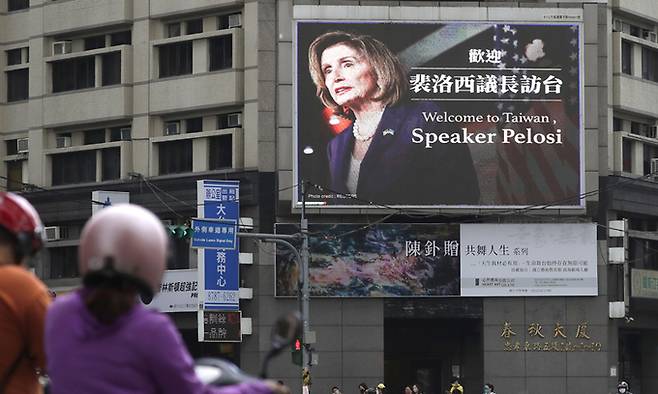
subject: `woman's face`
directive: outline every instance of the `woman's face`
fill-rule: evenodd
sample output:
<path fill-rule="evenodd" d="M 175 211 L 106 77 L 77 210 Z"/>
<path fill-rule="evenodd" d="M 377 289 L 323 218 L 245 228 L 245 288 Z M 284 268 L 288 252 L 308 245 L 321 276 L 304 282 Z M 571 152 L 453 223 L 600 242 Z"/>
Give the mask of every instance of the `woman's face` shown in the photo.
<path fill-rule="evenodd" d="M 413 385 L 412 388 L 413 393 L 419 393 L 420 391 L 417 385 Z"/>
<path fill-rule="evenodd" d="M 409 386 L 406 386 L 404 390 L 404 394 L 412 394 L 413 392 Z"/>
<path fill-rule="evenodd" d="M 332 98 L 338 105 L 352 108 L 357 107 L 369 101 L 377 89 L 377 85 L 373 73 L 372 67 L 362 54 L 358 51 L 344 44 L 339 43 L 325 49 L 321 55 L 321 66 L 326 86 L 329 91 Z"/>

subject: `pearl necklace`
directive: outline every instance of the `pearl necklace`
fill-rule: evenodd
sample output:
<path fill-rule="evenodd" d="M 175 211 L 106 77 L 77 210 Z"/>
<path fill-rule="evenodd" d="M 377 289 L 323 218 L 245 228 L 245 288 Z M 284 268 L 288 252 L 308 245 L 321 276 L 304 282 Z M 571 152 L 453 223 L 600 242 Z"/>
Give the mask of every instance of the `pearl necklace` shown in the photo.
<path fill-rule="evenodd" d="M 364 136 L 360 134 L 359 126 L 357 122 L 358 122 L 356 118 L 353 123 L 353 129 L 352 131 L 355 139 L 359 141 L 365 142 L 371 140 L 374 136 L 375 132 L 368 136 Z M 376 117 L 377 119 L 377 124 L 381 119 L 381 117 L 386 107 L 385 106 L 377 113 Z"/>

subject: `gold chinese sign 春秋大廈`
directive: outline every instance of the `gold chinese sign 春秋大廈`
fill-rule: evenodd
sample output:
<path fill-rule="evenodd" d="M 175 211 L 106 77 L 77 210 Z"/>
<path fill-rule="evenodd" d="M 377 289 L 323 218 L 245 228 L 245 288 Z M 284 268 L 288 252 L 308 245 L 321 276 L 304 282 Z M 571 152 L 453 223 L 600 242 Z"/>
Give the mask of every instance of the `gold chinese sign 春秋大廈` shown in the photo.
<path fill-rule="evenodd" d="M 589 328 L 587 322 L 581 322 L 577 327 L 573 340 L 569 340 L 567 329 L 559 322 L 555 322 L 554 326 L 550 328 L 546 328 L 536 321 L 529 324 L 527 329 L 529 340 L 522 342 L 514 338 L 518 335 L 510 323 L 506 321 L 503 325 L 500 336 L 504 341 L 504 351 L 509 352 L 598 352 L 602 351 L 602 343 L 592 339 L 588 332 Z"/>

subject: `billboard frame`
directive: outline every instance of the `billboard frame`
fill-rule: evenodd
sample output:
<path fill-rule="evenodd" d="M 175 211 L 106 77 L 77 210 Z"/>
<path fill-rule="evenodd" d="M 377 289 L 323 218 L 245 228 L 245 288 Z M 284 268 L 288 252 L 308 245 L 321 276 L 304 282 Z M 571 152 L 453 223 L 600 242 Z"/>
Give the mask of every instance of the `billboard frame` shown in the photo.
<path fill-rule="evenodd" d="M 466 19 L 432 20 L 404 19 L 367 19 L 361 18 L 347 19 L 326 18 L 328 19 L 294 18 L 292 30 L 292 90 L 293 102 L 292 113 L 293 153 L 292 172 L 293 178 L 291 187 L 292 191 L 291 208 L 294 212 L 299 212 L 302 208 L 303 203 L 300 197 L 300 181 L 309 182 L 300 178 L 300 170 L 299 165 L 300 155 L 298 142 L 299 138 L 299 106 L 298 33 L 300 23 L 371 24 L 492 24 L 490 25 L 505 23 L 520 25 L 578 25 L 578 53 L 579 145 L 579 174 L 579 194 L 572 197 L 579 200 L 577 205 L 554 205 L 550 201 L 543 204 L 525 205 L 414 205 L 377 204 L 379 203 L 345 205 L 341 204 L 331 205 L 321 202 L 305 202 L 305 209 L 316 209 L 321 213 L 329 214 L 342 212 L 331 212 L 337 210 L 373 211 L 408 209 L 425 209 L 447 211 L 492 211 L 528 209 L 529 210 L 567 210 L 576 213 L 585 209 L 586 200 L 585 181 L 585 112 L 584 43 L 584 29 L 585 25 L 582 15 L 570 15 L 564 20 L 552 21 L 550 17 L 560 16 L 550 12 L 565 12 L 565 9 L 547 8 L 535 19 L 529 19 L 515 20 L 513 15 L 503 20 L 489 18 L 481 20 Z M 526 9 L 509 8 L 510 12 L 517 12 L 522 13 Z M 359 8 L 377 8 L 375 7 L 363 7 Z M 546 19 L 540 19 L 542 15 Z M 477 9 L 482 7 L 472 7 Z"/>

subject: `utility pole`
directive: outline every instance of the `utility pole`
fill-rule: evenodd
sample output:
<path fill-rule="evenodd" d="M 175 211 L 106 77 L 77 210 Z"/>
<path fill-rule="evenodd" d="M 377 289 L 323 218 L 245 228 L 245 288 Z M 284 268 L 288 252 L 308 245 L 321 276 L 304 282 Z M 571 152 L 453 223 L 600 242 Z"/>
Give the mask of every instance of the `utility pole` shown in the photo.
<path fill-rule="evenodd" d="M 301 287 L 299 290 L 301 293 L 301 310 L 303 330 L 302 335 L 302 341 L 303 345 L 302 354 L 302 369 L 309 368 L 311 363 L 309 349 L 310 343 L 308 336 L 310 332 L 309 300 L 310 299 L 309 286 L 309 260 L 308 237 L 308 222 L 305 215 L 306 201 L 306 184 L 302 179 L 301 186 L 302 201 L 301 214 L 301 230 L 302 242 L 300 275 L 301 277 Z"/>
<path fill-rule="evenodd" d="M 302 205 L 301 210 L 301 221 L 300 225 L 301 233 L 292 235 L 255 233 L 246 233 L 238 232 L 238 237 L 245 238 L 253 238 L 265 242 L 277 243 L 286 247 L 293 251 L 300 268 L 298 284 L 298 293 L 302 324 L 302 377 L 306 368 L 310 369 L 311 362 L 310 343 L 315 343 L 315 335 L 311 332 L 310 327 L 309 303 L 310 299 L 309 278 L 309 257 L 308 234 L 308 222 L 306 218 L 306 186 L 304 180 L 301 183 Z M 296 248 L 290 241 L 298 241 L 301 236 L 302 240 L 301 255 Z M 304 381 L 302 378 L 302 393 Z"/>

